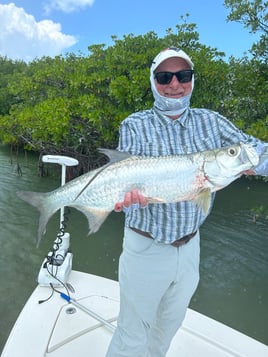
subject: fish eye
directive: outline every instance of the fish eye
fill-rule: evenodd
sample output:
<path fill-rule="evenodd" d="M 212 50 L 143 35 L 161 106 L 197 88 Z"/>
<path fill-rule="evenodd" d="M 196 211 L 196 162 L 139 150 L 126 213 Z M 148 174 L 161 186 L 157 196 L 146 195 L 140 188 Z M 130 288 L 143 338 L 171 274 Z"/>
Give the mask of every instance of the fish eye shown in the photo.
<path fill-rule="evenodd" d="M 230 156 L 236 156 L 238 152 L 238 149 L 234 148 L 229 148 L 228 153 Z"/>

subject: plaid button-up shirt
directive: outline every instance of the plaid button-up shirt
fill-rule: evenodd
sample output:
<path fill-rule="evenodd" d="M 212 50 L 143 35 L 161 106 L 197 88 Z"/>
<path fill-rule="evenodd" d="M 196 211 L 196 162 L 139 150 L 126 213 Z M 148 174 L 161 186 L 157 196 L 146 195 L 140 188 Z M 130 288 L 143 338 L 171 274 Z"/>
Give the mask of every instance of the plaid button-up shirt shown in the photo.
<path fill-rule="evenodd" d="M 251 136 L 245 134 L 224 117 L 217 113 L 206 109 L 189 109 L 177 120 L 173 120 L 160 114 L 155 109 L 151 109 L 132 114 L 121 123 L 118 150 L 127 152 L 133 155 L 154 156 L 159 156 L 194 153 L 196 152 L 229 146 L 241 142 L 255 144 L 259 141 Z M 149 204 L 144 208 L 135 210 L 131 210 L 126 214 L 125 225 L 129 227 L 133 227 L 150 233 L 158 242 L 169 244 L 178 239 L 197 230 L 206 218 L 202 210 L 194 202 L 188 201 L 183 202 L 166 204 Z M 215 192 L 211 197 L 211 208 L 215 196 Z"/>

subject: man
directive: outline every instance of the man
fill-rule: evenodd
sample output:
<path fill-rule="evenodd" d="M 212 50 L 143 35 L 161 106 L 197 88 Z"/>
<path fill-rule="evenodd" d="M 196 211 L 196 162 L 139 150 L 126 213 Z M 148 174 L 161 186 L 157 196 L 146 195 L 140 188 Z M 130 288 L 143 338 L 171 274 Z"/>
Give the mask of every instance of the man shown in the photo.
<path fill-rule="evenodd" d="M 120 303 L 120 313 L 118 319 L 118 324 L 106 356 L 111 357 L 165 357 L 173 337 L 181 325 L 191 298 L 195 291 L 199 280 L 199 228 L 207 216 L 191 201 L 168 204 L 147 204 L 146 199 L 136 189 L 125 194 L 124 202 L 118 202 L 115 207 L 116 211 L 124 210 L 126 214 L 123 248 L 119 263 Z M 156 156 L 165 155 L 186 154 L 223 147 L 242 142 L 250 143 L 256 148 L 261 158 L 259 166 L 255 168 L 253 173 L 268 175 L 268 146 L 259 140 L 240 131 L 229 121 L 217 113 L 209 110 L 189 108 L 190 100 L 194 85 L 193 63 L 186 53 L 175 48 L 168 48 L 157 55 L 152 64 L 150 78 L 152 91 L 155 101 L 152 109 L 132 114 L 121 123 L 118 149 L 136 155 Z"/>

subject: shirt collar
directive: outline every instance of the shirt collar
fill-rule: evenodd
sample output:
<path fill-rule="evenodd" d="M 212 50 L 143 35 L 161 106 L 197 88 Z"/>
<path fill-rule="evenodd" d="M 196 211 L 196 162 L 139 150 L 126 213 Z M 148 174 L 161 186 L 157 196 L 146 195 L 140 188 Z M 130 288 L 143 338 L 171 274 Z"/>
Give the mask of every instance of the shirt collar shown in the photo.
<path fill-rule="evenodd" d="M 189 108 L 187 108 L 183 114 L 177 119 L 172 119 L 165 115 L 161 113 L 157 110 L 154 107 L 154 112 L 157 116 L 159 123 L 164 126 L 171 125 L 180 125 L 184 127 L 187 127 L 187 122 L 189 110 Z"/>

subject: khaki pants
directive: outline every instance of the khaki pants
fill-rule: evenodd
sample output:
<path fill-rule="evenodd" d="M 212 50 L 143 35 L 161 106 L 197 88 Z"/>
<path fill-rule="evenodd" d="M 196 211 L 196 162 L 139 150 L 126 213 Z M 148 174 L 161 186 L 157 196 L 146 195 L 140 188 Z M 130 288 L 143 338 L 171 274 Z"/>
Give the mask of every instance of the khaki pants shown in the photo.
<path fill-rule="evenodd" d="M 186 244 L 178 248 L 168 245 L 156 242 L 152 239 L 141 236 L 130 229 L 125 227 L 123 251 L 120 257 L 119 264 L 120 306 L 120 313 L 118 319 L 118 325 L 111 342 L 106 357 L 165 357 L 173 337 L 181 325 L 191 298 L 196 289 L 199 279 L 199 261 L 200 251 L 199 232 Z"/>

